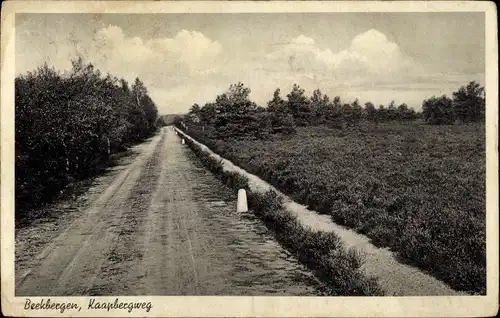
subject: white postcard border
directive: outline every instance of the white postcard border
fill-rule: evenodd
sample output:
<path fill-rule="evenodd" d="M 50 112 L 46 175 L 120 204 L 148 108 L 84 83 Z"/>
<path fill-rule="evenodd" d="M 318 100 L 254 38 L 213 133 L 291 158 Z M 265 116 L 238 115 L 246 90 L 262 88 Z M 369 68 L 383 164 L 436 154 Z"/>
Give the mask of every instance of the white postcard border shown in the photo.
<path fill-rule="evenodd" d="M 494 2 L 437 1 L 433 2 L 413 1 L 389 2 L 361 1 L 346 2 L 314 1 L 301 2 L 289 1 L 285 2 L 271 1 L 267 2 L 233 1 L 177 1 L 173 2 L 125 1 L 10 1 L 2 3 L 1 66 L 1 109 L 0 113 L 1 163 L 0 167 L 1 183 L 1 296 L 2 312 L 7 315 L 40 317 L 45 316 L 91 316 L 106 317 L 139 316 L 210 317 L 215 316 L 248 317 L 310 317 L 314 316 L 337 317 L 369 316 L 426 317 L 450 316 L 463 317 L 494 315 L 497 309 L 498 293 L 498 120 L 498 53 L 496 8 Z M 28 297 L 34 301 L 42 299 L 77 303 L 82 307 L 81 311 L 66 311 L 62 314 L 55 311 L 28 311 L 23 309 L 26 297 L 14 297 L 14 113 L 14 86 L 15 68 L 14 57 L 15 13 L 181 13 L 209 12 L 213 13 L 262 12 L 458 12 L 484 11 L 486 20 L 486 91 L 488 95 L 486 115 L 487 217 L 487 296 L 369 297 L 282 297 L 204 296 L 165 296 L 61 297 Z M 152 302 L 152 311 L 134 310 L 130 313 L 124 310 L 88 310 L 87 306 L 90 298 L 100 301 L 114 302 L 116 298 L 124 302 L 135 301 Z"/>

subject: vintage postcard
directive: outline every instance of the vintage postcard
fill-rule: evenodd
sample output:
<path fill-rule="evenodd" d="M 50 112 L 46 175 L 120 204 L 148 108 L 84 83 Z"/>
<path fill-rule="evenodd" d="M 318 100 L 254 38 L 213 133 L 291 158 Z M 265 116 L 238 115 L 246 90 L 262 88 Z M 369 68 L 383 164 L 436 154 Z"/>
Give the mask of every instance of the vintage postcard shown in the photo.
<path fill-rule="evenodd" d="M 498 308 L 498 57 L 496 5 L 492 2 L 464 1 L 422 2 L 312 1 L 8 1 L 1 4 L 1 311 L 5 316 L 77 317 L 494 317 Z"/>

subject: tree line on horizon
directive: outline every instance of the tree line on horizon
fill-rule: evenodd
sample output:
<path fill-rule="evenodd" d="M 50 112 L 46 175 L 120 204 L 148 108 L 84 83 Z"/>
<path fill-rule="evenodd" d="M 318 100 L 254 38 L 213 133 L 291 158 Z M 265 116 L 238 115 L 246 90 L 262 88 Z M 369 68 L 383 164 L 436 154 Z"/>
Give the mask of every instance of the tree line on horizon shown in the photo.
<path fill-rule="evenodd" d="M 53 196 L 72 180 L 84 178 L 94 174 L 97 168 L 108 160 L 112 153 L 125 150 L 128 145 L 138 142 L 151 135 L 160 124 L 157 120 L 158 111 L 143 82 L 137 77 L 131 86 L 123 78 L 119 79 L 109 74 L 105 76 L 90 63 L 85 63 L 82 58 L 72 60 L 72 69 L 68 72 L 62 73 L 45 64 L 32 72 L 15 77 L 15 159 L 16 217 L 24 217 L 18 214 L 18 207 L 33 206 Z"/>
<path fill-rule="evenodd" d="M 338 95 L 331 101 L 328 95 L 324 94 L 318 89 L 314 90 L 311 96 L 307 96 L 304 89 L 295 83 L 292 89 L 283 100 L 279 87 L 274 91 L 272 99 L 267 103 L 267 107 L 259 106 L 249 99 L 250 89 L 240 82 L 236 84 L 232 84 L 226 92 L 217 96 L 215 102 L 209 102 L 202 106 L 194 103 L 186 115 L 177 118 L 177 124 L 181 121 L 190 125 L 201 126 L 203 130 L 213 128 L 219 138 L 250 135 L 261 139 L 275 133 L 294 134 L 297 126 L 325 125 L 329 127 L 341 129 L 358 125 L 362 122 L 367 121 L 377 123 L 396 121 L 404 123 L 420 119 L 431 125 L 475 122 L 483 120 L 485 105 L 484 90 L 477 82 L 472 82 L 453 93 L 453 100 L 444 95 L 440 97 L 432 97 L 423 101 L 421 113 L 403 103 L 397 106 L 393 100 L 387 105 L 380 105 L 376 107 L 372 102 L 366 102 L 362 107 L 357 99 L 351 103 L 343 102 Z"/>

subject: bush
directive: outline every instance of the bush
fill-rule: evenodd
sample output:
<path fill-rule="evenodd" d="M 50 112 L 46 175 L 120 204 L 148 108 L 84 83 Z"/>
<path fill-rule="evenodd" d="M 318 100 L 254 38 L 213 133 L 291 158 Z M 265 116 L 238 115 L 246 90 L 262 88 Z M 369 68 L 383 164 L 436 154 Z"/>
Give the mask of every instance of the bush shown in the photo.
<path fill-rule="evenodd" d="M 86 64 L 81 59 L 73 61 L 73 71 L 63 75 L 46 65 L 24 75 L 17 76 L 15 80 L 15 118 L 16 184 L 16 219 L 24 218 L 28 209 L 53 197 L 72 180 L 85 178 L 96 173 L 99 166 L 107 161 L 111 153 L 122 150 L 127 143 L 138 141 L 155 131 L 157 113 L 156 106 L 147 94 L 147 90 L 138 78 L 130 89 L 127 82 L 110 76 L 103 77 L 91 64 Z"/>
<path fill-rule="evenodd" d="M 485 112 L 485 107 L 484 88 L 477 83 L 473 81 L 466 86 L 462 86 L 455 92 L 453 92 L 453 100 L 452 100 L 444 95 L 439 98 L 435 97 L 431 97 L 423 102 L 423 117 L 426 122 L 434 125 L 458 123 L 479 122 L 484 120 Z"/>
<path fill-rule="evenodd" d="M 436 125 L 443 124 L 452 124 L 454 120 L 453 117 L 453 111 L 452 100 L 444 95 L 439 98 L 435 97 L 428 99 L 423 102 L 423 115 L 425 122 Z"/>

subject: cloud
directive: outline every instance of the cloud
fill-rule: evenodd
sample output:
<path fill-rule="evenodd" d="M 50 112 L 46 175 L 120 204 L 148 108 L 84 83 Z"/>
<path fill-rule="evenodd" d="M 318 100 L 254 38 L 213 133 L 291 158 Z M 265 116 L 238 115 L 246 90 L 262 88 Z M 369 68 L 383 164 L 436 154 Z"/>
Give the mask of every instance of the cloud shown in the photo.
<path fill-rule="evenodd" d="M 107 28 L 102 29 L 97 32 L 94 40 L 96 50 L 92 53 L 102 60 L 112 60 L 118 63 L 127 65 L 132 64 L 141 64 L 155 59 L 159 57 L 159 52 L 155 51 L 151 46 L 146 44 L 140 37 L 126 37 L 122 30 L 118 27 L 114 26 L 110 26 Z"/>
<path fill-rule="evenodd" d="M 345 48 L 334 52 L 323 43 L 303 34 L 289 40 L 287 44 L 279 46 L 248 42 L 236 42 L 230 37 L 211 38 L 196 30 L 181 29 L 168 36 L 149 38 L 133 35 L 118 26 L 110 25 L 92 32 L 74 30 L 76 41 L 71 40 L 69 29 L 65 37 L 62 32 L 49 36 L 33 27 L 32 34 L 25 32 L 16 37 L 16 72 L 21 73 L 35 68 L 45 61 L 61 70 L 71 68 L 70 60 L 78 53 L 104 73 L 108 72 L 119 77 L 123 77 L 130 82 L 137 76 L 144 82 L 161 113 L 179 113 L 187 111 L 193 103 L 203 104 L 212 101 L 232 84 L 241 81 L 252 90 L 251 99 L 264 106 L 276 88 L 280 88 L 284 98 L 296 82 L 310 94 L 318 87 L 331 97 L 338 95 L 344 100 L 353 100 L 358 97 L 361 102 L 370 100 L 376 104 L 389 102 L 393 99 L 398 103 L 404 102 L 419 109 L 423 99 L 433 95 L 448 94 L 460 86 L 477 77 L 478 81 L 484 84 L 484 74 L 478 74 L 472 78 L 470 74 L 438 74 L 424 69 L 384 34 L 376 30 L 368 30 L 355 36 Z M 16 28 L 17 32 L 23 28 Z"/>
<path fill-rule="evenodd" d="M 201 32 L 182 29 L 171 37 L 160 37 L 149 39 L 145 39 L 135 36 L 128 36 L 121 28 L 111 25 L 96 32 L 91 42 L 83 51 L 86 59 L 95 64 L 97 68 L 103 72 L 108 72 L 119 77 L 123 77 L 130 82 L 136 77 L 142 78 L 152 96 L 162 113 L 169 112 L 182 112 L 182 108 L 188 107 L 193 98 L 208 100 L 210 94 L 214 96 L 217 91 L 213 89 L 206 89 L 207 85 L 202 85 L 206 77 L 217 73 L 223 64 L 222 55 L 223 49 L 220 43 L 207 37 Z"/>
<path fill-rule="evenodd" d="M 385 35 L 377 30 L 372 29 L 356 36 L 351 42 L 348 48 L 338 52 L 333 52 L 327 48 L 322 48 L 315 44 L 314 39 L 301 35 L 295 38 L 288 44 L 266 56 L 270 61 L 284 65 L 288 65 L 289 70 L 293 72 L 311 73 L 321 74 L 335 77 L 344 80 L 354 79 L 361 76 L 384 77 L 391 76 L 397 73 L 403 74 L 409 71 L 419 71 L 419 66 L 408 56 L 404 54 L 396 43 L 389 41 Z"/>
<path fill-rule="evenodd" d="M 371 29 L 354 37 L 345 49 L 335 52 L 326 47 L 321 47 L 314 39 L 302 34 L 267 55 L 265 61 L 248 65 L 245 71 L 246 81 L 252 89 L 252 97 L 263 105 L 272 95 L 272 90 L 279 86 L 284 95 L 288 93 L 294 83 L 299 84 L 309 95 L 314 89 L 319 88 L 331 97 L 338 95 L 347 100 L 353 100 L 357 98 L 362 102 L 371 101 L 377 104 L 386 104 L 393 100 L 397 103 L 406 103 L 417 109 L 421 108 L 421 103 L 423 99 L 433 95 L 450 94 L 459 87 L 466 84 L 471 79 L 471 75 L 457 74 L 439 74 L 426 69 L 402 51 L 398 44 L 389 40 L 386 35 L 376 30 Z M 481 83 L 482 74 L 477 74 L 473 79 L 477 78 Z"/>
<path fill-rule="evenodd" d="M 182 30 L 173 38 L 166 38 L 154 39 L 146 43 L 150 46 L 164 57 L 165 61 L 169 61 L 169 58 L 182 63 L 194 74 L 198 73 L 203 74 L 215 71 L 214 64 L 217 60 L 222 50 L 221 44 L 206 37 L 201 32 Z"/>
<path fill-rule="evenodd" d="M 293 45 L 294 44 L 301 45 L 314 45 L 315 43 L 314 39 L 306 37 L 307 36 L 301 35 L 296 38 L 292 40 Z"/>
<path fill-rule="evenodd" d="M 26 31 L 17 37 L 16 73 L 20 74 L 32 70 L 46 62 L 60 71 L 71 70 L 71 60 L 81 55 L 85 61 L 91 63 L 104 74 L 108 73 L 126 79 L 130 84 L 137 76 L 144 82 L 161 113 L 173 112 L 177 113 L 185 111 L 194 102 L 202 103 L 213 98 L 227 87 L 225 81 L 212 81 L 222 75 L 221 69 L 225 61 L 221 43 L 208 37 L 199 31 L 182 29 L 170 36 L 149 38 L 127 34 L 121 27 L 110 25 L 90 33 L 80 32 L 75 30 L 60 34 L 56 37 L 50 37 L 41 33 L 34 36 Z"/>
<path fill-rule="evenodd" d="M 216 63 L 222 51 L 222 47 L 220 43 L 212 40 L 205 36 L 201 33 L 196 31 L 181 30 L 173 38 L 156 38 L 145 40 L 139 37 L 127 37 L 119 27 L 115 26 L 109 26 L 98 31 L 94 37 L 95 49 L 92 59 L 96 59 L 111 67 L 116 70 L 121 67 L 127 66 L 139 72 L 147 70 L 154 71 L 189 73 L 189 75 L 203 75 L 217 70 Z"/>

